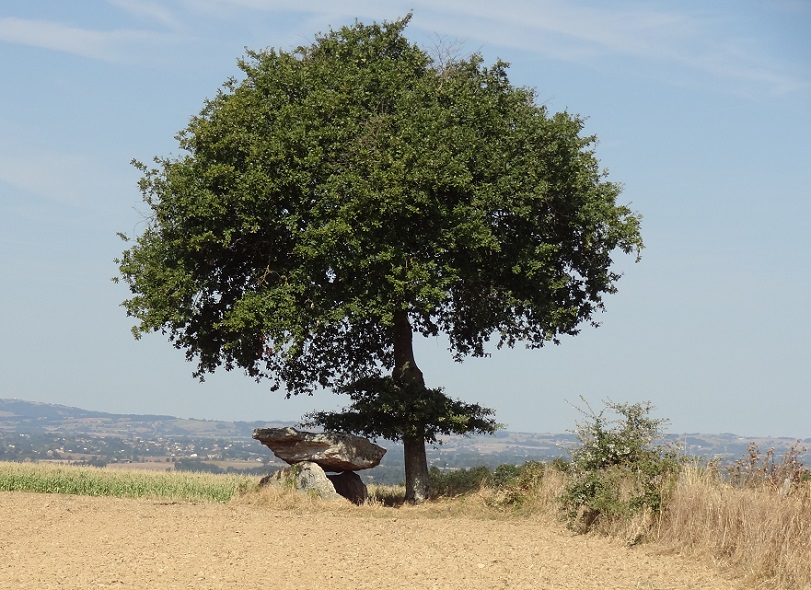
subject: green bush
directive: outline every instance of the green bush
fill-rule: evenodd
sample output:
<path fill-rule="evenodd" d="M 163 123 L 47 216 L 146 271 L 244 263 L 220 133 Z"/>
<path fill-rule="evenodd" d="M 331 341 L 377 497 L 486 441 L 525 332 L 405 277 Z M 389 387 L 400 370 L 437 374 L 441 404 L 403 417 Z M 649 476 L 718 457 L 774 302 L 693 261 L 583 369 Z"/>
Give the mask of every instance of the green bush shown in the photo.
<path fill-rule="evenodd" d="M 561 457 L 558 457 L 549 462 L 549 467 L 558 471 L 562 473 L 567 474 L 572 471 L 572 466 L 571 462 Z"/>
<path fill-rule="evenodd" d="M 663 428 L 667 421 L 650 417 L 653 407 L 650 402 L 630 404 L 605 401 L 605 409 L 596 414 L 583 399 L 586 409 L 576 408 L 587 418 L 573 431 L 579 443 L 571 452 L 572 460 L 570 467 L 571 480 L 561 499 L 569 527 L 584 533 L 600 523 L 628 519 L 646 510 L 656 513 L 662 511 L 664 494 L 673 481 L 679 466 L 674 445 L 663 442 Z"/>
<path fill-rule="evenodd" d="M 197 473 L 223 474 L 226 471 L 216 465 L 202 461 L 198 459 L 184 459 L 186 458 L 177 460 L 174 466 L 175 471 L 181 471 Z"/>
<path fill-rule="evenodd" d="M 543 475 L 545 467 L 543 463 L 531 461 L 519 466 L 508 464 L 499 465 L 492 471 L 485 466 L 480 466 L 467 469 L 450 470 L 444 471 L 434 466 L 429 471 L 430 483 L 433 497 L 453 497 L 477 492 L 483 488 L 495 489 L 507 492 L 503 501 L 508 504 L 519 504 L 525 496 L 539 485 Z"/>
<path fill-rule="evenodd" d="M 483 487 L 491 484 L 493 475 L 487 467 L 482 466 L 465 469 L 443 471 L 434 465 L 429 471 L 429 480 L 432 497 L 452 497 L 467 494 L 474 493 Z"/>
<path fill-rule="evenodd" d="M 494 487 L 501 488 L 514 484 L 520 477 L 522 473 L 522 468 L 518 466 L 510 464 L 503 464 L 496 467 L 491 478 L 490 485 Z"/>
<path fill-rule="evenodd" d="M 548 467 L 545 463 L 530 461 L 519 467 L 509 466 L 500 466 L 513 468 L 503 470 L 504 477 L 500 480 L 497 487 L 502 492 L 499 504 L 515 509 L 520 509 L 529 498 L 540 488 L 545 472 Z"/>

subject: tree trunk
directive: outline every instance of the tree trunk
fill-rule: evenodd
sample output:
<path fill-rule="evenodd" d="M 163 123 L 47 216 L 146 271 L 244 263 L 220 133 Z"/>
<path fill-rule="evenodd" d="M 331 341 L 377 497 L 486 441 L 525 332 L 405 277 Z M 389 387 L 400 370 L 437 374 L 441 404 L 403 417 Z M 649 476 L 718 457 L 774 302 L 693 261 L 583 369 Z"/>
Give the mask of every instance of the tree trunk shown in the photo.
<path fill-rule="evenodd" d="M 429 491 L 428 468 L 425 446 L 425 435 L 424 424 L 409 424 L 405 426 L 409 433 L 403 437 L 406 486 L 406 501 L 413 503 L 420 503 L 428 499 Z M 395 313 L 394 322 L 394 356 L 395 364 L 392 375 L 393 379 L 401 384 L 416 385 L 424 389 L 424 379 L 421 371 L 416 364 L 414 357 L 412 344 L 413 335 L 407 312 L 402 310 Z"/>
<path fill-rule="evenodd" d="M 413 504 L 421 503 L 427 500 L 430 491 L 429 484 L 429 476 L 424 438 L 408 437 L 403 439 L 406 486 L 406 501 Z"/>

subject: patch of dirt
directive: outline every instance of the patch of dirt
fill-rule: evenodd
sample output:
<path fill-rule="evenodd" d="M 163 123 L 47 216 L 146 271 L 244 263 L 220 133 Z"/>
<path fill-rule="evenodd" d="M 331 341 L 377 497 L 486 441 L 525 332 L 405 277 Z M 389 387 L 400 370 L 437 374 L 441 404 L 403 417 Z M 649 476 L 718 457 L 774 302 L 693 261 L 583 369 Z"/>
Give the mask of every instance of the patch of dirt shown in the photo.
<path fill-rule="evenodd" d="M 429 518 L 392 509 L 376 511 L 323 509 L 313 512 L 287 511 L 260 506 L 199 504 L 3 492 L 0 501 L 0 589 L 70 590 L 103 588 L 132 589 L 241 589 L 270 588 L 274 590 L 345 589 L 405 590 L 538 589 L 730 590 L 736 586 L 711 569 L 675 556 L 663 556 L 646 547 L 627 548 L 602 538 L 574 535 L 559 527 L 530 520 L 475 520 L 457 517 Z"/>

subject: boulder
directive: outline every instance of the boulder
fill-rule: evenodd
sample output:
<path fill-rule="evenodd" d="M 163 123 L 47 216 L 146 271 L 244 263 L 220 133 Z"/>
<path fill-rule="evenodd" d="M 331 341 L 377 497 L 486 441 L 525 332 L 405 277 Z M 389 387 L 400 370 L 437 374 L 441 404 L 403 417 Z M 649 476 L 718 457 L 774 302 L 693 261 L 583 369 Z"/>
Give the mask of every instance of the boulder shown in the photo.
<path fill-rule="evenodd" d="M 364 504 L 368 498 L 368 491 L 366 486 L 358 474 L 352 471 L 346 471 L 339 474 L 327 474 L 327 477 L 333 485 L 336 492 L 343 497 L 358 505 Z"/>
<path fill-rule="evenodd" d="M 336 491 L 333 485 L 322 468 L 314 463 L 302 462 L 287 468 L 279 470 L 263 478 L 259 484 L 280 487 L 314 495 L 325 500 L 331 500 L 344 499 Z"/>
<path fill-rule="evenodd" d="M 316 463 L 325 470 L 337 472 L 362 470 L 377 466 L 386 452 L 384 448 L 362 437 L 344 433 L 315 433 L 300 431 L 292 427 L 282 428 L 255 429 L 252 436 L 271 449 L 276 456 L 291 465 L 303 462 Z"/>

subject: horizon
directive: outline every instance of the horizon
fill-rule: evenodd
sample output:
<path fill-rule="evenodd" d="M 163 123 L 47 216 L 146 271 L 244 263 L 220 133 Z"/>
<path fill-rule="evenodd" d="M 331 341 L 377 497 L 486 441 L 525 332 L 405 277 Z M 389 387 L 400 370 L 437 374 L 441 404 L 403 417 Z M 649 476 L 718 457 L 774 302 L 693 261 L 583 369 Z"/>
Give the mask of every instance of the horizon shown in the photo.
<path fill-rule="evenodd" d="M 149 412 L 129 413 L 106 412 L 90 408 L 71 406 L 62 404 L 15 398 L 0 398 L 0 403 L 9 401 L 25 403 L 35 405 L 43 405 L 122 417 L 136 416 L 169 418 L 181 420 L 208 422 L 242 423 L 251 424 L 257 423 L 292 424 L 298 428 L 299 424 L 294 420 L 268 419 L 244 420 L 228 420 L 212 418 L 181 417 L 168 414 L 157 414 Z M 726 437 L 731 436 L 739 440 L 758 440 L 795 441 L 803 443 L 811 443 L 811 437 L 803 438 L 781 435 L 751 435 L 732 432 L 672 432 L 666 430 L 663 434 L 667 437 L 676 438 L 693 435 Z M 482 433 L 461 435 L 455 434 L 442 436 L 441 439 L 464 438 L 493 437 L 499 432 L 505 432 L 509 434 L 550 435 L 558 436 L 563 435 L 575 436 L 570 430 L 552 431 L 527 431 L 502 428 L 491 434 Z"/>

